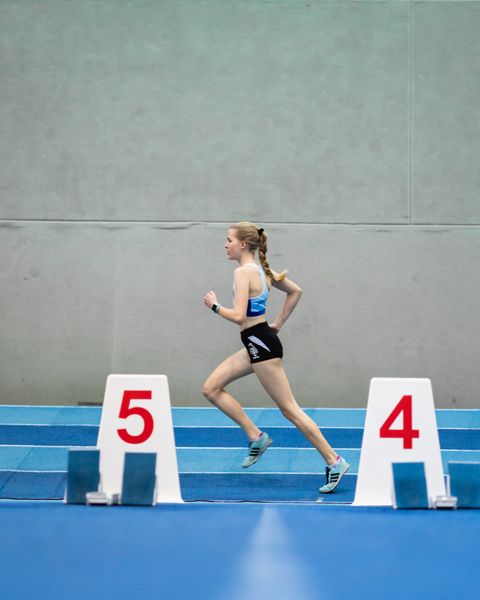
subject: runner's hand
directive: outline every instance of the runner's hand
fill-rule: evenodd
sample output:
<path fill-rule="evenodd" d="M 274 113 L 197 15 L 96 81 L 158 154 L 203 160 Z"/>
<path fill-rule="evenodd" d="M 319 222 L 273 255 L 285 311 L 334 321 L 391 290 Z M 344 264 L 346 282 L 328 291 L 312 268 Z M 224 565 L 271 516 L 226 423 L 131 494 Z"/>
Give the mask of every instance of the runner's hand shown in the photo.
<path fill-rule="evenodd" d="M 218 304 L 217 299 L 215 292 L 211 291 L 210 291 L 205 294 L 204 299 L 204 305 L 211 309 L 213 305 L 214 304 Z"/>

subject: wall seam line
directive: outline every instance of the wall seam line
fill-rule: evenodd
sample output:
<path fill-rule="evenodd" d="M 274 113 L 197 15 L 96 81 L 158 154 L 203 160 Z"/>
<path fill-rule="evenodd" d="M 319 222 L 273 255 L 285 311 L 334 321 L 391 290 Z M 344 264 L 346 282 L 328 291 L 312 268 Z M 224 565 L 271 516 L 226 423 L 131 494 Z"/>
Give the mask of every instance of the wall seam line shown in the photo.
<path fill-rule="evenodd" d="M 111 225 L 112 227 L 126 225 L 190 225 L 194 226 L 201 225 L 216 225 L 229 226 L 232 221 L 183 221 L 179 220 L 171 221 L 149 220 L 90 220 L 18 219 L 0 219 L 0 228 L 3 224 L 28 223 L 51 224 L 106 225 Z M 382 226 L 405 228 L 411 227 L 474 228 L 480 227 L 480 223 L 440 223 L 418 222 L 406 223 L 392 222 L 337 222 L 281 221 L 272 222 L 268 221 L 261 221 L 262 225 L 272 226 L 281 225 L 289 226 L 293 225 L 318 227 L 329 226 L 358 227 L 384 227 Z"/>

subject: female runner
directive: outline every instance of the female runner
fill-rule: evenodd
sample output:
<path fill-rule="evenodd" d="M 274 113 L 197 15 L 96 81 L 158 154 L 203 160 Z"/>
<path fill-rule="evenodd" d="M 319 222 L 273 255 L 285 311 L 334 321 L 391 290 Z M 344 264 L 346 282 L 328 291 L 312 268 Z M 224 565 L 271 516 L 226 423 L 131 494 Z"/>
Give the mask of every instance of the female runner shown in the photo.
<path fill-rule="evenodd" d="M 225 246 L 228 259 L 240 263 L 234 273 L 234 308 L 227 308 L 218 304 L 216 295 L 212 290 L 204 296 L 204 304 L 223 318 L 239 325 L 241 338 L 244 347 L 221 363 L 206 380 L 203 389 L 204 396 L 242 428 L 250 440 L 249 453 L 241 466 L 247 468 L 254 464 L 272 443 L 272 439 L 258 428 L 245 413 L 236 399 L 224 389 L 228 384 L 253 372 L 284 416 L 296 426 L 318 451 L 326 462 L 326 484 L 318 490 L 322 493 L 329 493 L 335 489 L 350 465 L 333 450 L 315 423 L 301 408 L 294 397 L 282 365 L 283 348 L 277 334 L 297 304 L 302 294 L 301 287 L 285 277 L 286 271 L 279 274 L 271 270 L 266 258 L 267 248 L 267 236 L 264 230 L 249 222 L 241 222 L 230 227 Z M 266 302 L 272 285 L 286 294 L 285 302 L 276 320 L 269 326 L 265 318 Z M 255 261 L 257 249 L 260 265 Z"/>

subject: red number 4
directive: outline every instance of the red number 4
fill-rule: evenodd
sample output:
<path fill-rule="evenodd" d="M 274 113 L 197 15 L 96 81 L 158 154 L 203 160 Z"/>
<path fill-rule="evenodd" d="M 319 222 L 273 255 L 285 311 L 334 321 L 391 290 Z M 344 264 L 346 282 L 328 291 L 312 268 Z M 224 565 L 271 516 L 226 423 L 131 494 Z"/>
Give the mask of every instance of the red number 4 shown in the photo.
<path fill-rule="evenodd" d="M 412 429 L 412 395 L 405 395 L 402 398 L 380 428 L 380 438 L 399 438 L 403 439 L 403 449 L 412 449 L 412 442 L 414 438 L 419 438 L 420 434 L 418 429 Z M 397 418 L 403 412 L 403 429 L 392 429 L 391 427 Z"/>
<path fill-rule="evenodd" d="M 129 405 L 131 400 L 152 400 L 152 391 L 126 390 L 123 395 L 119 416 L 120 419 L 125 419 L 132 415 L 138 415 L 143 421 L 144 426 L 142 431 L 137 435 L 130 434 L 125 428 L 117 430 L 119 437 L 125 442 L 131 444 L 139 444 L 144 442 L 150 438 L 154 428 L 154 422 L 152 414 L 145 408 L 138 406 L 130 407 Z"/>

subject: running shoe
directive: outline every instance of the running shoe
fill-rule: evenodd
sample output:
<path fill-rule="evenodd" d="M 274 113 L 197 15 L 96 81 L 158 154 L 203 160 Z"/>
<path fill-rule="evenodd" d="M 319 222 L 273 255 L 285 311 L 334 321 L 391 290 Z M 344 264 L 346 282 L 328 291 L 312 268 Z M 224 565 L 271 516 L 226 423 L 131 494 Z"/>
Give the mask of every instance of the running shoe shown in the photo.
<path fill-rule="evenodd" d="M 343 457 L 339 457 L 338 462 L 333 465 L 326 467 L 326 484 L 318 489 L 320 493 L 330 493 L 336 488 L 344 474 L 347 472 L 350 466 Z"/>
<path fill-rule="evenodd" d="M 258 460 L 271 444 L 272 440 L 267 433 L 263 432 L 259 438 L 255 441 L 249 443 L 249 454 L 244 460 L 242 464 L 242 468 L 247 468 L 253 465 Z"/>

